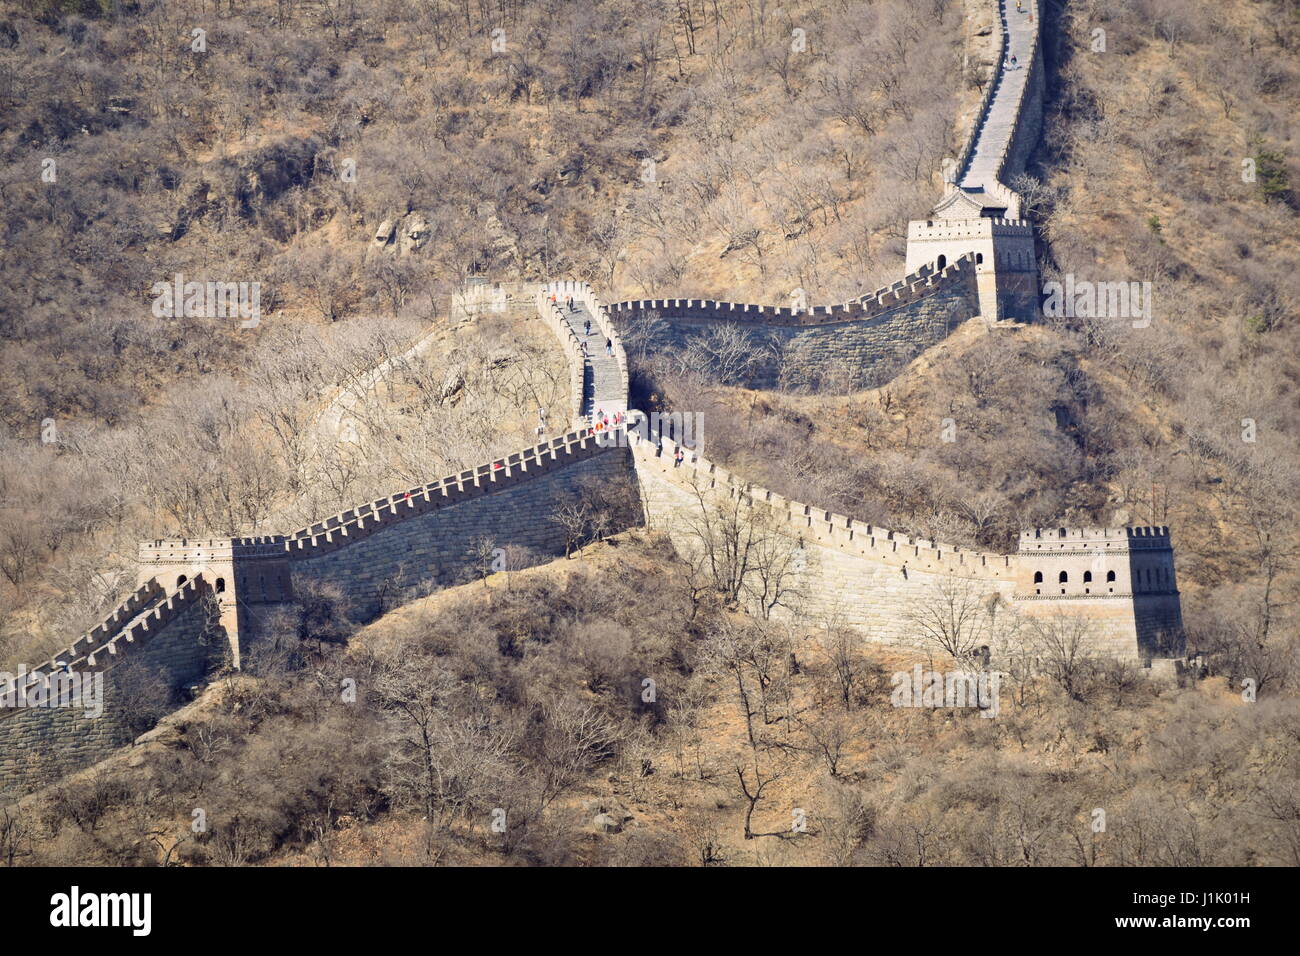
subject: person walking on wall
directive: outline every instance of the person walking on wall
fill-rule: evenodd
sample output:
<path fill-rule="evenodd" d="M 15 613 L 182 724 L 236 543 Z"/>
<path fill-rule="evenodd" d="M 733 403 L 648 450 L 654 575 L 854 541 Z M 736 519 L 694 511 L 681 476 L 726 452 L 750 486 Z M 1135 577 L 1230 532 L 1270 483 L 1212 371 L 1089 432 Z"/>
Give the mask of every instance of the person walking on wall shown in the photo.
<path fill-rule="evenodd" d="M 684 454 L 681 448 L 678 446 L 675 456 L 674 467 L 680 467 L 684 460 Z"/>
<path fill-rule="evenodd" d="M 612 340 L 607 338 L 606 345 L 606 351 L 607 355 L 612 356 Z"/>
<path fill-rule="evenodd" d="M 587 319 L 584 324 L 584 329 L 585 335 L 589 336 L 591 332 L 591 323 L 590 319 Z"/>

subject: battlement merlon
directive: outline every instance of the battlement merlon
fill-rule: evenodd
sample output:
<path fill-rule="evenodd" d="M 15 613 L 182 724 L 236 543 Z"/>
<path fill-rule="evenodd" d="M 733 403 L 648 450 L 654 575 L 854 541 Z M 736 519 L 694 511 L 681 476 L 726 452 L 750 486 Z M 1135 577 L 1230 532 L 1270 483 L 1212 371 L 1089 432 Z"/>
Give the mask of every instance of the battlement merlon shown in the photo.
<path fill-rule="evenodd" d="M 978 218 L 954 219 L 933 218 L 925 220 L 911 220 L 908 224 L 908 238 L 913 241 L 924 239 L 948 239 L 986 237 L 1033 237 L 1033 225 L 1027 220 L 996 217 L 976 217 Z"/>
<path fill-rule="evenodd" d="M 229 538 L 214 538 L 200 539 L 188 538 L 186 539 L 157 539 L 140 543 L 139 549 L 139 559 L 142 564 L 161 564 L 223 561 L 228 562 L 234 558 L 234 541 Z"/>
<path fill-rule="evenodd" d="M 1169 526 L 1133 526 L 1117 528 L 1038 528 L 1021 531 L 1018 549 L 1020 553 L 1058 550 L 1063 548 L 1104 550 L 1125 548 L 1131 550 L 1172 550 Z"/>
<path fill-rule="evenodd" d="M 139 562 L 143 565 L 174 564 L 201 564 L 224 563 L 240 558 L 251 558 L 283 556 L 288 550 L 284 535 L 268 535 L 232 538 L 184 539 L 157 539 L 140 543 L 138 552 Z"/>

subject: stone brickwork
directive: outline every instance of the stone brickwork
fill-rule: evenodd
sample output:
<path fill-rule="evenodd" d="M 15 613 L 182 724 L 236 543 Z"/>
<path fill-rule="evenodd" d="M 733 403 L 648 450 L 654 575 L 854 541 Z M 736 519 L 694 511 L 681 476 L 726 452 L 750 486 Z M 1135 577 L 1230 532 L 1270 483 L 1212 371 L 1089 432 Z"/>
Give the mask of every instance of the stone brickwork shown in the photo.
<path fill-rule="evenodd" d="M 911 222 L 908 229 L 907 266 L 909 270 L 921 269 L 928 264 L 951 262 L 961 257 L 973 257 L 978 293 L 977 313 L 988 317 L 1030 319 L 1037 315 L 1039 291 L 1032 225 L 1025 221 L 983 216 L 972 218 L 940 218 L 946 210 L 938 209 L 935 214 L 939 218 Z"/>
<path fill-rule="evenodd" d="M 141 680 L 155 676 L 174 692 L 200 679 L 226 659 L 228 646 L 211 601 L 212 589 L 205 581 L 191 581 L 157 604 L 134 625 L 111 640 L 86 648 L 85 655 L 64 654 L 26 676 L 27 689 L 69 668 L 85 676 L 103 675 L 102 715 L 95 717 L 85 716 L 81 707 L 7 707 L 0 710 L 0 793 L 12 796 L 97 761 L 129 742 L 145 728 L 131 725 L 131 715 L 139 711 L 127 699 L 142 692 Z"/>
<path fill-rule="evenodd" d="M 1018 552 L 1011 555 L 977 551 L 912 537 L 786 498 L 742 480 L 685 447 L 683 465 L 674 465 L 677 442 L 634 441 L 630 442 L 650 525 L 668 533 L 680 550 L 689 552 L 698 539 L 690 529 L 701 513 L 700 489 L 729 498 L 742 494 L 753 507 L 769 507 L 781 530 L 804 551 L 794 589 L 800 615 L 833 616 L 879 643 L 916 645 L 918 633 L 908 617 L 922 602 L 933 601 L 942 582 L 967 581 L 970 592 L 997 613 L 1017 614 L 1028 620 L 1063 613 L 1088 620 L 1090 649 L 1097 654 L 1149 664 L 1152 659 L 1177 657 L 1183 653 L 1180 603 L 1173 568 L 1173 555 L 1168 528 L 1080 529 L 1037 529 L 1023 533 Z"/>
<path fill-rule="evenodd" d="M 360 618 L 370 617 L 382 598 L 415 587 L 450 583 L 468 566 L 474 541 L 487 536 L 503 547 L 511 543 L 549 555 L 563 553 L 563 536 L 549 518 L 560 502 L 572 498 L 583 483 L 605 483 L 631 475 L 625 449 L 600 444 L 592 427 L 585 428 L 471 469 L 355 507 L 288 534 L 230 539 L 186 539 L 149 541 L 140 546 L 141 578 L 168 583 L 202 575 L 213 582 L 236 664 L 247 642 L 240 636 L 252 607 L 293 601 L 295 580 L 333 581 L 344 586 Z"/>
<path fill-rule="evenodd" d="M 358 620 L 372 616 L 408 590 L 451 583 L 475 560 L 474 541 L 523 546 L 544 555 L 564 552 L 564 534 L 549 516 L 586 483 L 605 484 L 633 474 L 640 485 L 648 525 L 665 531 L 688 557 L 693 546 L 690 524 L 703 492 L 767 511 L 800 555 L 792 584 L 801 614 L 834 616 L 879 643 L 916 644 L 910 614 L 942 586 L 961 581 L 993 612 L 1031 618 L 1063 612 L 1087 619 L 1096 651 L 1157 664 L 1182 653 L 1182 620 L 1168 528 L 1036 529 L 1023 533 L 1016 555 L 973 551 L 872 526 L 750 485 L 687 448 L 676 466 L 674 441 L 651 442 L 616 422 L 628 401 L 628 365 L 619 330 L 653 316 L 663 321 L 659 348 L 679 348 L 712 325 L 736 325 L 757 349 L 800 353 L 811 366 L 849 363 L 867 375 L 917 355 L 974 314 L 997 318 L 1037 309 L 1037 274 L 1031 225 L 1020 218 L 1021 198 L 1004 183 L 1022 167 L 1040 134 L 1044 83 L 1036 0 L 1016 14 L 999 3 L 1003 54 L 1017 52 L 1018 70 L 1000 64 L 948 189 L 929 221 L 910 224 L 907 276 L 886 288 L 840 304 L 799 309 L 700 299 L 645 299 L 604 306 L 586 282 L 564 280 L 533 286 L 475 284 L 454 303 L 464 318 L 531 303 L 570 361 L 574 414 L 585 422 L 577 431 L 483 465 L 350 509 L 288 534 L 255 537 L 158 540 L 141 544 L 139 587 L 106 620 L 23 680 L 44 681 L 60 671 L 105 675 L 105 715 L 91 721 L 72 710 L 16 709 L 0 713 L 0 793 L 13 794 L 100 759 L 135 734 L 123 705 L 133 661 L 175 691 L 223 662 L 239 667 L 251 619 L 294 598 L 296 581 L 333 583 L 345 590 Z M 321 417 L 327 427 L 340 428 L 348 416 L 346 384 L 325 402 Z M 385 376 L 396 359 L 361 374 L 365 386 Z M 752 384 L 773 384 L 775 364 L 760 365 Z M 427 335 L 413 344 L 409 356 L 428 346 Z"/>
<path fill-rule="evenodd" d="M 802 310 L 701 299 L 651 299 L 614 303 L 609 311 L 622 331 L 651 315 L 659 320 L 646 323 L 651 332 L 647 346 L 657 351 L 684 349 L 692 338 L 705 335 L 710 328 L 729 324 L 742 331 L 756 361 L 740 384 L 750 387 L 777 387 L 782 366 L 789 358 L 797 361 L 802 372 L 818 379 L 845 365 L 858 369 L 859 384 L 880 385 L 899 367 L 951 333 L 954 328 L 979 312 L 974 256 L 957 257 L 937 271 L 930 263 L 889 287 L 845 303 Z"/>
<path fill-rule="evenodd" d="M 783 529 L 803 552 L 792 595 L 804 618 L 835 616 L 844 624 L 861 630 L 873 643 L 915 646 L 916 638 L 906 615 L 920 601 L 932 597 L 940 582 L 957 578 L 968 580 L 979 595 L 1007 604 L 1015 588 L 1015 566 L 1011 556 L 966 550 L 941 543 L 919 539 L 790 500 L 765 489 L 743 483 L 729 472 L 686 450 L 687 461 L 679 467 L 673 464 L 676 443 L 666 441 L 660 449 L 653 442 L 632 442 L 633 456 L 650 526 L 669 535 L 679 550 L 688 552 L 698 545 L 690 529 L 701 508 L 698 489 L 727 496 L 742 494 L 758 507 L 769 507 Z"/>
<path fill-rule="evenodd" d="M 1178 657 L 1184 653 L 1184 636 L 1172 545 L 1167 526 L 1111 529 L 1038 529 L 1022 532 L 1019 549 L 1016 599 L 1025 615 L 1070 614 L 1098 622 L 1098 631 L 1104 635 L 1099 650 L 1116 657 L 1163 658 Z"/>
<path fill-rule="evenodd" d="M 468 281 L 463 289 L 452 296 L 450 314 L 453 323 L 470 320 L 485 314 L 525 314 L 532 311 L 535 290 L 531 284 L 522 282 L 490 283 L 481 279 L 473 279 Z"/>
<path fill-rule="evenodd" d="M 1023 198 L 1009 185 L 1022 170 L 1041 137 L 1045 87 L 1045 72 L 1039 35 L 1041 12 L 1038 0 L 1026 0 L 1018 10 L 1004 0 L 998 0 L 999 61 L 980 106 L 976 121 L 948 177 L 945 193 L 928 218 L 909 223 L 906 267 L 909 272 L 927 263 L 940 263 L 968 253 L 976 255 L 979 275 L 980 313 L 990 320 L 1012 319 L 1031 320 L 1039 315 L 1040 292 L 1032 227 L 1022 214 Z"/>
<path fill-rule="evenodd" d="M 488 538 L 496 547 L 523 546 L 547 558 L 565 554 L 564 530 L 551 519 L 558 506 L 578 496 L 584 484 L 604 485 L 631 478 L 626 449 L 610 448 L 536 476 L 526 474 L 489 495 L 397 521 L 377 533 L 355 539 L 337 548 L 324 543 L 302 552 L 293 552 L 287 565 L 295 581 L 306 579 L 339 585 L 347 595 L 359 620 L 367 620 L 379 614 L 383 604 L 405 590 L 457 583 L 474 562 L 474 545 L 479 539 Z"/>

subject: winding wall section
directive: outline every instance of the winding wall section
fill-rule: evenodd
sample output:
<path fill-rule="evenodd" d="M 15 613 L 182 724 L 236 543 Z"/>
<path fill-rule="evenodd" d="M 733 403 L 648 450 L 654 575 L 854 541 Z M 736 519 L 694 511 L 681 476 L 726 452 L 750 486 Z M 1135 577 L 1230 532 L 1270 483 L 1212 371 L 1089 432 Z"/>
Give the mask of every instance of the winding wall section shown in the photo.
<path fill-rule="evenodd" d="M 571 366 L 572 411 L 584 424 L 568 434 L 495 461 L 366 503 L 286 534 L 243 538 L 156 540 L 140 545 L 141 585 L 105 621 L 32 673 L 0 682 L 0 692 L 14 696 L 70 673 L 105 676 L 105 716 L 92 720 L 74 709 L 12 708 L 0 710 L 0 790 L 18 792 L 101 758 L 136 734 L 129 705 L 134 661 L 175 689 L 199 678 L 223 662 L 239 666 L 245 635 L 265 610 L 284 604 L 306 583 L 337 585 L 362 620 L 420 590 L 453 581 L 477 556 L 479 539 L 548 554 L 564 552 L 564 534 L 548 514 L 592 488 L 634 475 L 641 487 L 647 524 L 663 529 L 688 557 L 697 547 L 701 504 L 725 499 L 765 513 L 801 554 L 788 603 L 804 615 L 834 616 L 879 642 L 906 644 L 916 640 L 909 613 L 944 585 L 962 581 L 999 613 L 1038 617 L 1063 611 L 1089 619 L 1099 651 L 1145 661 L 1180 654 L 1181 618 L 1168 528 L 1033 529 L 1024 533 L 1016 555 L 980 552 L 909 536 L 792 500 L 742 480 L 667 436 L 649 437 L 639 412 L 628 413 L 634 429 L 605 424 L 628 410 L 629 365 L 619 330 L 649 324 L 660 328 L 659 348 L 681 348 L 719 322 L 737 327 L 757 349 L 795 351 L 814 368 L 848 360 L 868 374 L 921 352 L 969 317 L 1023 306 L 1027 277 L 1034 275 L 1032 229 L 1019 216 L 1020 200 L 1004 183 L 1024 162 L 1041 126 L 1043 75 L 1037 34 L 1038 4 L 1030 1 L 1024 16 L 1000 4 L 1004 49 L 1017 54 L 1016 71 L 1003 60 L 980 108 L 978 121 L 960 156 L 959 173 L 931 220 L 909 226 L 908 275 L 896 284 L 846 302 L 804 310 L 703 299 L 641 299 L 604 306 L 587 283 L 561 279 L 535 288 L 537 314 L 556 337 Z M 427 346 L 428 338 L 349 384 L 365 389 Z M 462 309 L 493 308 L 506 292 L 478 287 L 459 299 Z M 337 426 L 348 412 L 345 387 L 325 407 Z M 768 384 L 775 373 L 760 363 L 753 381 Z"/>

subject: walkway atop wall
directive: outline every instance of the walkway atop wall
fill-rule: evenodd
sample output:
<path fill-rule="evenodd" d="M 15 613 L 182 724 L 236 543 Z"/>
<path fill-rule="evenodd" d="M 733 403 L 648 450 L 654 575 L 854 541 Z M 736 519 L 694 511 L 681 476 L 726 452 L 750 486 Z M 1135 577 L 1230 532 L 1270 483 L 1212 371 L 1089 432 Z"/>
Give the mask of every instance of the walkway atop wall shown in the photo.
<path fill-rule="evenodd" d="M 577 341 L 586 346 L 586 358 L 582 364 L 582 417 L 593 415 L 598 411 L 614 412 L 627 410 L 627 398 L 623 394 L 618 360 L 604 351 L 605 336 L 597 320 L 585 303 L 573 298 L 572 312 L 561 298 L 559 304 L 565 329 L 577 336 Z M 590 332 L 585 328 L 588 323 L 592 324 Z"/>
<path fill-rule="evenodd" d="M 1025 0 L 1022 10 L 1018 11 L 1014 0 L 999 0 L 1007 34 L 1007 48 L 994 82 L 998 84 L 984 120 L 977 131 L 974 146 L 960 185 L 962 189 L 992 191 L 1018 122 L 1020 105 L 1029 77 L 1029 71 L 1038 25 L 1036 18 L 1036 2 Z M 1017 66 L 1010 66 L 1013 55 Z"/>
<path fill-rule="evenodd" d="M 562 302 L 563 322 L 587 348 L 582 387 L 582 416 L 590 416 L 599 410 L 610 412 L 621 410 L 617 397 L 620 392 L 620 370 L 616 358 L 606 352 L 606 336 L 602 331 L 596 318 L 585 304 L 575 299 L 572 312 Z M 586 331 L 586 322 L 590 322 L 590 332 Z"/>
<path fill-rule="evenodd" d="M 591 334 L 583 339 L 588 346 L 589 356 L 584 381 L 584 412 L 591 414 L 602 411 L 608 413 L 625 410 L 626 400 L 618 397 L 621 391 L 619 366 L 615 358 L 606 352 L 607 337 L 593 324 Z"/>

